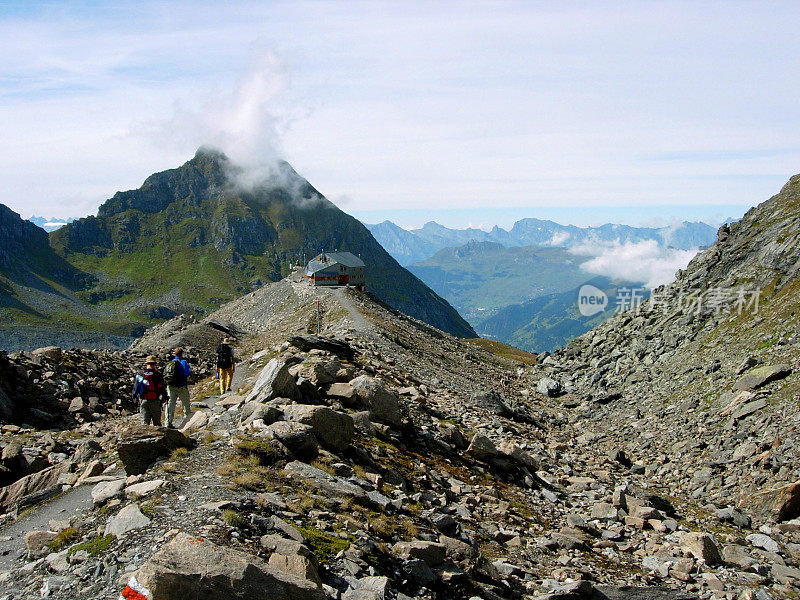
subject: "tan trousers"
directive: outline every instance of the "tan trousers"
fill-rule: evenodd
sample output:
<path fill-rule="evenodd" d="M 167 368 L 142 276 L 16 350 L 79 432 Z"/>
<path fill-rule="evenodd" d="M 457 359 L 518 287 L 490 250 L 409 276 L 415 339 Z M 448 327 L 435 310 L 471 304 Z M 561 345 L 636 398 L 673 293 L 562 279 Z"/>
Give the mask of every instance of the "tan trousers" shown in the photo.
<path fill-rule="evenodd" d="M 177 387 L 167 386 L 167 388 L 169 399 L 167 407 L 166 416 L 167 426 L 172 425 L 175 413 L 176 406 L 176 402 L 179 398 L 183 407 L 184 415 L 187 418 L 191 413 L 191 407 L 188 386 Z"/>
<path fill-rule="evenodd" d="M 232 378 L 233 378 L 234 369 L 232 367 L 227 369 L 219 369 L 219 382 L 220 394 L 224 394 L 226 391 L 230 391 L 231 387 Z"/>

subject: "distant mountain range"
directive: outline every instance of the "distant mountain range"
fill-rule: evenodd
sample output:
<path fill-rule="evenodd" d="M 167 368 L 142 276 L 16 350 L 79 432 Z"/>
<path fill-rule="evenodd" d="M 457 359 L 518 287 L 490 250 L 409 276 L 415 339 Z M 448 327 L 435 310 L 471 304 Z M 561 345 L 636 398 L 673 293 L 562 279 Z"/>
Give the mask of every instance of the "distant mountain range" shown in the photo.
<path fill-rule="evenodd" d="M 56 230 L 63 226 L 76 220 L 75 218 L 62 219 L 54 218 L 48 218 L 36 216 L 32 216 L 27 220 L 48 232 L 48 233 Z"/>
<path fill-rule="evenodd" d="M 379 242 L 402 264 L 440 295 L 449 301 L 480 334 L 534 352 L 551 351 L 580 335 L 614 314 L 615 306 L 613 302 L 601 313 L 586 318 L 577 311 L 577 289 L 586 282 L 594 285 L 614 298 L 619 287 L 640 288 L 643 282 L 623 280 L 582 270 L 580 265 L 610 247 L 654 241 L 660 249 L 691 250 L 707 247 L 716 240 L 717 229 L 703 222 L 683 222 L 674 226 L 658 228 L 608 224 L 597 227 L 566 226 L 547 220 L 529 218 L 517 221 L 509 231 L 496 226 L 488 231 L 474 228 L 452 229 L 431 221 L 419 229 L 406 230 L 389 221 L 367 226 Z"/>
<path fill-rule="evenodd" d="M 98 330 L 113 336 L 132 336 L 147 326 L 182 312 L 204 315 L 218 308 L 222 303 L 286 276 L 303 257 L 310 258 L 323 249 L 338 249 L 360 255 L 367 266 L 368 290 L 391 307 L 457 336 L 476 337 L 474 330 L 449 304 L 400 265 L 378 243 L 360 222 L 341 211 L 283 161 L 255 186 L 239 183 L 240 170 L 219 152 L 203 148 L 183 166 L 149 176 L 140 189 L 117 193 L 99 208 L 98 214 L 69 223 L 48 235 L 43 230 L 3 206 L 0 219 L 0 349 L 10 345 L 2 340 L 17 339 L 33 327 L 51 328 L 45 333 L 57 339 L 60 332 Z"/>
<path fill-rule="evenodd" d="M 614 314 L 616 293 L 619 287 L 641 287 L 641 283 L 615 280 L 587 273 L 580 266 L 587 258 L 578 256 L 561 247 L 506 247 L 498 243 L 473 241 L 459 247 L 442 249 L 428 259 L 409 266 L 409 270 L 450 302 L 481 335 L 534 352 L 551 351 L 580 335 Z M 607 309 L 600 314 L 584 317 L 578 311 L 578 288 L 587 283 L 605 291 L 610 299 Z"/>
<path fill-rule="evenodd" d="M 469 242 L 494 242 L 506 247 L 519 247 L 524 246 L 574 248 L 588 244 L 635 243 L 654 239 L 661 246 L 683 250 L 704 248 L 715 242 L 717 229 L 703 222 L 684 222 L 677 225 L 657 228 L 610 224 L 594 227 L 581 227 L 559 224 L 552 221 L 533 218 L 527 218 L 516 222 L 509 231 L 497 226 L 488 231 L 473 228 L 451 229 L 434 222 L 427 223 L 420 229 L 406 230 L 389 221 L 367 227 L 379 243 L 402 265 L 408 265 L 427 259 L 444 248 L 461 246 Z"/>

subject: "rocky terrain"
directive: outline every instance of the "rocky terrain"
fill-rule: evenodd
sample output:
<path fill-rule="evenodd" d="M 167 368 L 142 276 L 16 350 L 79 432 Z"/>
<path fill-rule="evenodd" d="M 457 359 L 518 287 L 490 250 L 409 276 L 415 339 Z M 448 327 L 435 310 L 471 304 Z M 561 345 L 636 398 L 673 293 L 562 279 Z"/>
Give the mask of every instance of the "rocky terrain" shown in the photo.
<path fill-rule="evenodd" d="M 800 176 L 738 224 L 720 231 L 719 240 L 641 310 L 622 314 L 555 353 L 533 358 L 455 338 L 353 289 L 316 290 L 291 277 L 241 297 L 203 319 L 177 318 L 149 331 L 121 361 L 134 369 L 142 352 L 160 352 L 180 342 L 206 361 L 221 335 L 234 336 L 238 362 L 233 392 L 220 397 L 207 370 L 193 385 L 194 412 L 179 431 L 142 426 L 109 396 L 105 408 L 45 430 L 3 417 L 3 462 L 45 458 L 52 472 L 24 476 L 3 489 L 4 526 L 0 527 L 0 598 L 183 598 L 394 599 L 425 598 L 688 598 L 743 599 L 797 598 L 800 579 L 800 486 L 796 459 L 798 414 L 796 320 Z M 706 292 L 728 284 L 761 289 L 759 311 L 686 310 L 686 296 L 696 284 Z M 87 390 L 94 389 L 83 359 L 74 358 Z M 35 364 L 35 355 L 9 355 L 8 362 Z"/>

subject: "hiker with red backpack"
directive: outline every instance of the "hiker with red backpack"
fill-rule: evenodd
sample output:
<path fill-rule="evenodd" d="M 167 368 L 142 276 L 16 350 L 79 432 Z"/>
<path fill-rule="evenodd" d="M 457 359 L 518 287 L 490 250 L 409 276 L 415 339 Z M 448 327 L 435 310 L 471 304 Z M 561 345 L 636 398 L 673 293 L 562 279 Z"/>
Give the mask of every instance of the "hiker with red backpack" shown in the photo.
<path fill-rule="evenodd" d="M 157 370 L 157 358 L 151 355 L 146 358 L 143 372 L 136 376 L 133 394 L 134 399 L 139 400 L 139 410 L 145 425 L 153 424 L 161 427 L 161 417 L 162 405 L 167 399 L 167 390 L 162 375 Z"/>
<path fill-rule="evenodd" d="M 167 363 L 164 372 L 164 379 L 166 383 L 169 400 L 166 412 L 167 428 L 173 428 L 173 420 L 175 412 L 177 399 L 180 399 L 186 420 L 187 420 L 191 413 L 190 396 L 188 386 L 188 380 L 191 373 L 191 369 L 188 363 L 184 358 L 184 354 L 183 349 L 179 347 L 173 351 L 174 358 Z"/>

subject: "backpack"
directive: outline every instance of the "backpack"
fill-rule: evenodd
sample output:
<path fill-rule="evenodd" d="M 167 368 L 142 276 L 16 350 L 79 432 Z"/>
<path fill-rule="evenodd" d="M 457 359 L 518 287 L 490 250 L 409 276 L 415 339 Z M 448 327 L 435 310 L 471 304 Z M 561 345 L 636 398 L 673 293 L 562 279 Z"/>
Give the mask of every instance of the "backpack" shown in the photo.
<path fill-rule="evenodd" d="M 180 366 L 176 360 L 172 360 L 167 363 L 164 370 L 164 380 L 167 385 L 175 385 L 181 383 L 182 373 L 178 371 Z"/>
<path fill-rule="evenodd" d="M 223 369 L 228 369 L 233 366 L 232 361 L 232 351 L 230 347 L 226 344 L 220 344 L 217 349 L 217 364 L 218 368 Z"/>
<path fill-rule="evenodd" d="M 137 392 L 143 400 L 151 401 L 158 400 L 161 396 L 160 384 L 155 379 L 155 373 L 151 371 L 147 371 L 139 376 L 139 382 L 137 386 Z"/>

